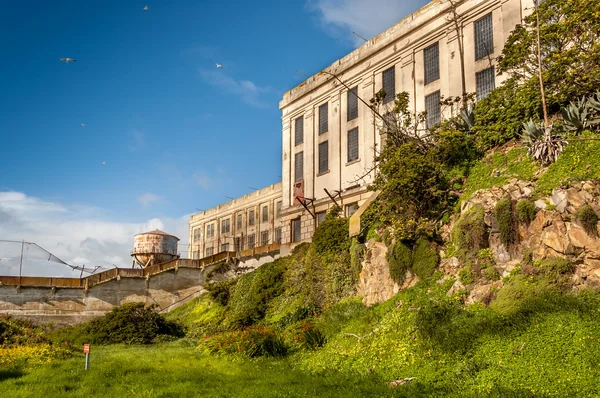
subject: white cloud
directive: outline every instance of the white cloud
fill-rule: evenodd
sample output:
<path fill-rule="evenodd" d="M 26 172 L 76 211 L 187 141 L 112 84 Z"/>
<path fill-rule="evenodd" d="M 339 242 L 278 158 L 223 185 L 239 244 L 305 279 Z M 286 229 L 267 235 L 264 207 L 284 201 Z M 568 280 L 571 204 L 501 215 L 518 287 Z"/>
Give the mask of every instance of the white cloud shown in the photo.
<path fill-rule="evenodd" d="M 364 41 L 352 34 L 352 30 L 369 40 L 389 28 L 406 16 L 430 2 L 430 0 L 307 0 L 308 9 L 318 14 L 322 25 L 326 32 L 334 37 L 352 41 L 357 46 L 363 45 Z"/>
<path fill-rule="evenodd" d="M 209 174 L 202 172 L 196 172 L 193 176 L 193 181 L 198 185 L 205 190 L 208 190 L 214 186 L 214 182 L 210 176 Z"/>
<path fill-rule="evenodd" d="M 107 267 L 114 265 L 121 267 L 131 267 L 131 259 L 129 254 L 133 247 L 133 238 L 135 234 L 156 229 L 160 229 L 180 237 L 180 251 L 182 255 L 187 254 L 188 215 L 177 218 L 156 218 L 136 223 L 128 223 L 104 220 L 101 216 L 102 212 L 97 209 L 80 205 L 69 205 L 45 201 L 17 192 L 0 192 L 0 239 L 20 241 L 34 242 L 69 264 L 90 267 L 99 265 Z M 31 245 L 24 245 L 24 256 L 23 275 L 52 276 L 79 276 L 78 272 L 73 273 L 68 266 L 48 261 L 48 254 Z M 0 242 L 0 275 L 18 275 L 21 244 Z"/>
<path fill-rule="evenodd" d="M 220 88 L 229 93 L 239 96 L 242 101 L 247 104 L 254 107 L 263 108 L 273 104 L 264 99 L 264 95 L 275 91 L 271 88 L 258 86 L 250 80 L 237 80 L 228 75 L 222 70 L 210 70 L 202 69 L 199 72 L 202 79 L 207 83 Z"/>
<path fill-rule="evenodd" d="M 153 203 L 161 202 L 164 201 L 164 198 L 155 194 L 151 193 L 146 193 L 142 195 L 141 195 L 137 198 L 138 202 L 144 207 L 151 207 Z"/>

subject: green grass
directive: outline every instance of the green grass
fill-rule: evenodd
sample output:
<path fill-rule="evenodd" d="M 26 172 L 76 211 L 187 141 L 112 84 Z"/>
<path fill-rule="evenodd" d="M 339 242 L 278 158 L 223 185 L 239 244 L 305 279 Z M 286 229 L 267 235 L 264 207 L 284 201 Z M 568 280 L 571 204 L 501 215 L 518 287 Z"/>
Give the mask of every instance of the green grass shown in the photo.
<path fill-rule="evenodd" d="M 2 397 L 91 397 L 95 396 L 110 397 L 281 397 L 338 397 L 361 396 L 385 396 L 389 394 L 388 388 L 374 377 L 345 377 L 338 374 L 310 374 L 297 369 L 290 360 L 266 360 L 244 361 L 201 354 L 188 339 L 149 347 L 120 345 L 92 348 L 91 365 L 89 370 L 85 372 L 83 356 L 21 371 L 15 370 L 0 372 L 0 390 Z"/>

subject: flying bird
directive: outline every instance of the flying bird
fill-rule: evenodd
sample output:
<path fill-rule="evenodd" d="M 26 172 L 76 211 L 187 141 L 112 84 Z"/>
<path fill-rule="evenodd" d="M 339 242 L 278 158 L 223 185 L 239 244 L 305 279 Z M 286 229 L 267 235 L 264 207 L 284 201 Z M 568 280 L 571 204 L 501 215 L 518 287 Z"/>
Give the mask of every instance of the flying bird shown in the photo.
<path fill-rule="evenodd" d="M 215 64 L 217 68 L 221 68 L 222 70 L 223 67 L 224 66 L 218 63 L 215 63 Z"/>
<path fill-rule="evenodd" d="M 59 58 L 59 61 L 62 61 L 66 63 L 73 62 L 77 62 L 77 60 L 72 58 L 68 58 L 69 57 L 65 58 Z"/>
<path fill-rule="evenodd" d="M 144 12 L 148 11 L 149 9 L 148 5 L 146 5 L 143 9 Z"/>

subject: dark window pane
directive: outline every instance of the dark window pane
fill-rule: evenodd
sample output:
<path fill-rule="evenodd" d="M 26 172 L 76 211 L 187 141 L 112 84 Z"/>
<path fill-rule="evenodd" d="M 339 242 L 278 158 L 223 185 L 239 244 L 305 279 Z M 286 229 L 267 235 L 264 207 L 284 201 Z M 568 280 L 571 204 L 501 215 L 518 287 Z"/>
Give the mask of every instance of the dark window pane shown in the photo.
<path fill-rule="evenodd" d="M 303 180 L 303 152 L 300 152 L 295 154 L 295 182 Z"/>
<path fill-rule="evenodd" d="M 476 73 L 476 92 L 478 101 L 485 98 L 495 87 L 495 79 L 494 66 L 484 70 Z"/>
<path fill-rule="evenodd" d="M 262 209 L 262 222 L 267 222 L 268 220 L 268 206 L 264 206 Z"/>
<path fill-rule="evenodd" d="M 242 216 L 241 214 L 237 216 L 237 229 L 241 229 L 242 227 Z"/>
<path fill-rule="evenodd" d="M 393 100 L 395 96 L 395 67 L 391 67 L 382 73 L 382 86 L 385 92 L 384 104 L 389 102 Z"/>
<path fill-rule="evenodd" d="M 425 97 L 425 109 L 427 113 L 426 125 L 427 129 L 432 127 L 436 124 L 440 122 L 441 113 L 440 98 L 440 92 L 439 90 Z"/>
<path fill-rule="evenodd" d="M 254 248 L 255 244 L 255 235 L 253 234 L 249 235 L 248 234 L 247 241 L 247 248 L 250 249 Z"/>
<path fill-rule="evenodd" d="M 348 149 L 347 147 L 348 153 L 348 162 L 350 162 L 358 159 L 359 158 L 358 135 L 358 128 L 355 128 L 349 131 L 348 132 Z"/>
<path fill-rule="evenodd" d="M 282 238 L 282 231 L 281 227 L 275 229 L 275 237 L 274 242 L 281 242 Z"/>
<path fill-rule="evenodd" d="M 358 117 L 358 85 L 347 92 L 347 121 L 350 121 Z"/>
<path fill-rule="evenodd" d="M 261 246 L 264 246 L 268 244 L 269 240 L 269 235 L 268 231 L 265 231 L 261 232 Z"/>
<path fill-rule="evenodd" d="M 301 239 L 301 220 L 299 217 L 298 219 L 292 220 L 292 242 L 299 242 Z"/>
<path fill-rule="evenodd" d="M 319 135 L 323 134 L 327 132 L 328 132 L 328 104 L 326 103 L 319 107 Z"/>
<path fill-rule="evenodd" d="M 439 45 L 440 44 L 436 43 L 424 49 L 424 84 L 426 85 L 439 79 L 440 78 L 439 57 Z"/>
<path fill-rule="evenodd" d="M 319 144 L 319 156 L 318 160 L 319 164 L 318 171 L 319 174 L 328 171 L 328 141 L 326 141 Z"/>
<path fill-rule="evenodd" d="M 280 214 L 282 206 L 282 201 L 278 201 L 280 202 L 277 202 L 276 207 L 275 217 L 278 218 L 280 217 Z"/>
<path fill-rule="evenodd" d="M 491 13 L 478 20 L 474 22 L 475 36 L 475 56 L 476 60 L 479 60 L 493 54 L 494 50 L 493 39 L 493 28 L 492 15 Z"/>
<path fill-rule="evenodd" d="M 251 226 L 255 225 L 255 214 L 254 210 L 250 210 L 249 213 L 248 220 L 248 224 Z"/>
<path fill-rule="evenodd" d="M 324 220 L 326 215 L 326 211 L 324 211 L 316 214 L 317 218 L 317 226 L 321 225 L 321 224 Z"/>
<path fill-rule="evenodd" d="M 303 115 L 295 120 L 295 145 L 298 145 L 303 143 Z"/>

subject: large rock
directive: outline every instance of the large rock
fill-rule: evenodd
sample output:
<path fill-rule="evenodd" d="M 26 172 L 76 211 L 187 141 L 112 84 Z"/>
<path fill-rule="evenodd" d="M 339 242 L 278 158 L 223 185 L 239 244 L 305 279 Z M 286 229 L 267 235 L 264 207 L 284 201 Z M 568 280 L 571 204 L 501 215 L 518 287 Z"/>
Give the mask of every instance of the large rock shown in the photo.
<path fill-rule="evenodd" d="M 363 303 L 367 306 L 383 302 L 394 296 L 400 290 L 400 286 L 394 282 L 390 275 L 388 262 L 386 257 L 388 249 L 384 243 L 371 240 L 367 242 L 366 248 L 368 255 L 365 256 L 359 282 L 357 289 L 357 294 L 363 297 Z"/>

